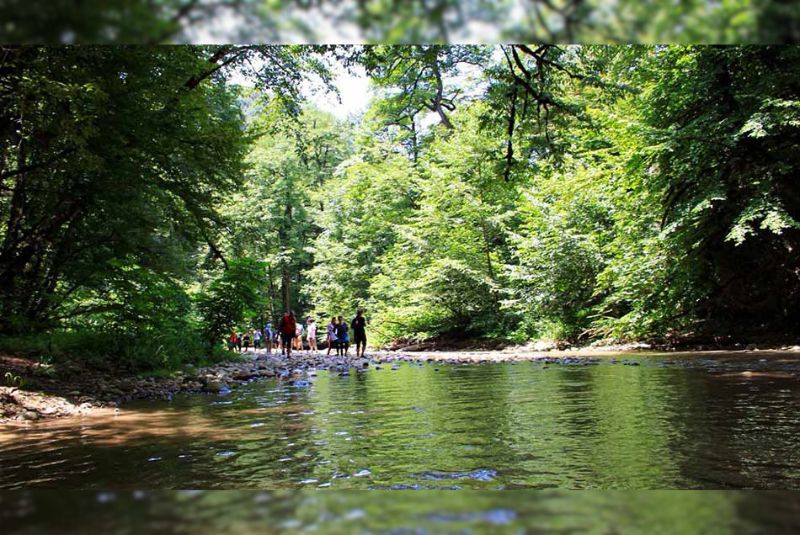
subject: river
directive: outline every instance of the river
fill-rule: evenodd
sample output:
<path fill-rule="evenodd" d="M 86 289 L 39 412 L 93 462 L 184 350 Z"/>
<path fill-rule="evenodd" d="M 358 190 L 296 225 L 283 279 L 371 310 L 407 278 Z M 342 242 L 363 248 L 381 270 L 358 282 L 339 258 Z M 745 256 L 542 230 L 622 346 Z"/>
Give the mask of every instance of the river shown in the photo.
<path fill-rule="evenodd" d="M 70 418 L 0 431 L 0 489 L 101 489 L 105 491 L 144 489 L 549 489 L 800 489 L 800 364 L 795 357 L 749 355 L 677 356 L 667 355 L 607 356 L 594 365 L 531 362 L 474 364 L 404 363 L 342 376 L 324 371 L 294 385 L 266 379 L 239 386 L 226 395 L 194 395 L 125 405 L 118 413 L 80 419 Z"/>
<path fill-rule="evenodd" d="M 481 491 L 351 491 L 331 492 L 309 491 L 201 491 L 60 492 L 37 490 L 0 492 L 0 521 L 5 533 L 18 535 L 99 533 L 104 535 L 153 534 L 249 534 L 300 533 L 422 535 L 438 533 L 477 534 L 519 534 L 602 535 L 627 534 L 734 535 L 791 535 L 800 530 L 800 498 L 792 492 L 720 491 L 568 491 L 557 490 L 501 492 Z"/>

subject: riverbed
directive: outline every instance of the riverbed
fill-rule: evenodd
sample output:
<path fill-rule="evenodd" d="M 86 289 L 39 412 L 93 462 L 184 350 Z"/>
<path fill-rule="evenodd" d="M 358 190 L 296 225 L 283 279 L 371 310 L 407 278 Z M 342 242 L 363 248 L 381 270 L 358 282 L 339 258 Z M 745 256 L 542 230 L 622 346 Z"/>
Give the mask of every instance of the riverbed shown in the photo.
<path fill-rule="evenodd" d="M 696 355 L 652 354 L 605 355 L 600 358 L 473 363 L 443 362 L 399 362 L 348 371 L 322 370 L 297 381 L 256 380 L 217 394 L 178 395 L 170 401 L 139 401 L 98 415 L 3 428 L 0 432 L 0 489 L 101 489 L 108 492 L 141 489 L 370 489 L 374 490 L 465 489 L 800 489 L 800 364 L 795 355 L 751 353 Z"/>

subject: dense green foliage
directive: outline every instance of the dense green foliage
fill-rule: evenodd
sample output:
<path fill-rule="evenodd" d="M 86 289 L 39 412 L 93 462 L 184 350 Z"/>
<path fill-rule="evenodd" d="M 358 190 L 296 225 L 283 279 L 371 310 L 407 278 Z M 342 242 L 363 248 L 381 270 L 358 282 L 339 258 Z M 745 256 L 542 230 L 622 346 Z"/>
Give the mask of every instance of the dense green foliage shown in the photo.
<path fill-rule="evenodd" d="M 395 195 L 362 198 L 366 212 L 387 222 L 374 228 L 359 212 L 345 211 L 323 217 L 322 250 L 332 235 L 344 255 L 317 254 L 315 271 L 319 304 L 342 304 L 337 292 L 346 291 L 354 303 L 368 303 L 380 339 L 442 335 L 589 340 L 599 338 L 628 339 L 690 333 L 746 336 L 759 332 L 793 333 L 792 319 L 798 310 L 797 244 L 800 201 L 795 181 L 799 59 L 793 47 L 618 47 L 517 47 L 496 50 L 480 69 L 484 79 L 470 83 L 464 75 L 438 82 L 424 64 L 436 55 L 449 70 L 461 58 L 486 56 L 486 49 L 390 50 L 367 54 L 366 67 L 375 71 L 383 96 L 373 104 L 375 136 L 385 140 L 378 150 L 393 155 L 374 162 L 375 141 L 357 142 L 356 157 L 343 164 L 328 191 L 346 190 L 382 188 L 370 177 L 394 177 Z M 409 84 L 408 63 L 418 70 L 418 84 Z M 376 56 L 395 66 L 387 72 L 386 64 L 374 66 Z M 422 118 L 440 125 L 420 130 Z M 444 111 L 433 105 L 437 99 L 450 104 Z M 362 261 L 352 251 L 369 250 Z M 388 201 L 392 218 L 384 216 Z"/>
<path fill-rule="evenodd" d="M 427 47 L 342 48 L 245 46 L 207 47 L 5 48 L 0 83 L 0 331 L 6 336 L 79 333 L 134 361 L 157 365 L 211 353 L 229 330 L 255 327 L 289 309 L 320 318 L 367 309 L 373 341 L 443 335 L 513 339 L 633 339 L 679 334 L 797 333 L 793 320 L 800 304 L 800 195 L 795 174 L 800 113 L 800 52 L 794 47 L 559 47 L 555 46 Z M 316 79 L 323 87 L 331 80 L 325 58 L 329 53 L 351 65 L 359 63 L 373 79 L 376 97 L 363 118 L 344 121 L 302 102 L 301 86 Z M 235 72 L 255 82 L 244 89 L 228 79 Z"/>
<path fill-rule="evenodd" d="M 0 89 L 0 233 L 0 333 L 8 335 L 30 334 L 59 327 L 88 334 L 95 333 L 111 353 L 122 356 L 118 348 L 134 345 L 188 356 L 203 353 L 199 331 L 217 334 L 227 323 L 216 318 L 213 304 L 220 288 L 243 278 L 218 272 L 225 260 L 216 244 L 222 227 L 218 206 L 243 180 L 247 134 L 237 90 L 226 82 L 222 67 L 263 62 L 263 66 L 249 68 L 264 94 L 289 115 L 294 114 L 299 82 L 309 73 L 327 74 L 312 50 L 283 47 L 73 47 L 53 49 L 5 48 Z M 207 324 L 199 323 L 192 296 L 210 284 L 199 305 Z M 225 321 L 240 321 L 246 304 L 235 303 L 238 314 Z"/>
<path fill-rule="evenodd" d="M 356 35 L 366 42 L 403 43 L 494 42 L 556 42 L 615 43 L 627 42 L 690 43 L 796 43 L 800 37 L 800 7 L 792 0 L 554 0 L 224 0 L 50 0 L 46 1 L 6 0 L 0 4 L 0 20 L 10 22 L 0 25 L 0 42 L 44 44 L 61 43 L 127 43 L 146 44 L 170 41 L 189 42 L 338 42 Z"/>

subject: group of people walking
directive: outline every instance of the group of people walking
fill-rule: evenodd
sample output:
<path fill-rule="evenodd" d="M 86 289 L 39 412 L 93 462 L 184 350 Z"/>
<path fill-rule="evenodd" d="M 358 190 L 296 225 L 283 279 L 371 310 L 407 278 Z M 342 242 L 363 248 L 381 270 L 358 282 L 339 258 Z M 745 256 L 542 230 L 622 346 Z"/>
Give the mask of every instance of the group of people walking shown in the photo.
<path fill-rule="evenodd" d="M 233 331 L 228 338 L 228 350 L 248 351 L 251 344 L 254 350 L 266 349 L 267 353 L 271 353 L 273 347 L 280 348 L 282 353 L 291 356 L 292 350 L 304 350 L 303 336 L 305 336 L 309 351 L 318 352 L 317 339 L 317 325 L 314 318 L 307 318 L 305 327 L 297 320 L 293 311 L 287 311 L 281 319 L 276 330 L 268 321 L 262 330 L 257 328 L 243 333 Z M 366 349 L 366 319 L 363 314 L 363 310 L 359 310 L 349 325 L 343 316 L 332 316 L 327 328 L 326 337 L 327 355 L 334 349 L 337 356 L 347 356 L 350 346 L 350 334 L 352 330 L 352 339 L 356 349 L 356 357 L 363 357 Z"/>

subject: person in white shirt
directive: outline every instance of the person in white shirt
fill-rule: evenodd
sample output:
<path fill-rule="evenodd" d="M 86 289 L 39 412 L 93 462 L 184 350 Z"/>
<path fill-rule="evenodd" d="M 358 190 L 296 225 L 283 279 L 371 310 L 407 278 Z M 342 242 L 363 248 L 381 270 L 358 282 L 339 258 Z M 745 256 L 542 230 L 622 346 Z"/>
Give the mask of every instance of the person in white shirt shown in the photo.
<path fill-rule="evenodd" d="M 314 318 L 308 318 L 307 323 L 307 339 L 309 346 L 309 351 L 317 352 L 317 342 L 316 337 L 317 327 Z"/>
<path fill-rule="evenodd" d="M 302 324 L 298 322 L 296 326 L 296 335 L 294 339 L 294 346 L 296 350 L 303 350 L 302 335 L 304 329 Z"/>

